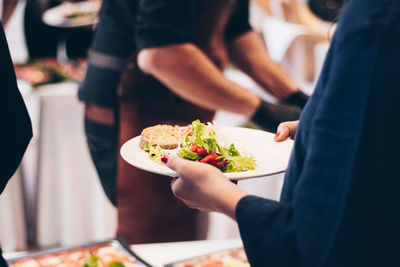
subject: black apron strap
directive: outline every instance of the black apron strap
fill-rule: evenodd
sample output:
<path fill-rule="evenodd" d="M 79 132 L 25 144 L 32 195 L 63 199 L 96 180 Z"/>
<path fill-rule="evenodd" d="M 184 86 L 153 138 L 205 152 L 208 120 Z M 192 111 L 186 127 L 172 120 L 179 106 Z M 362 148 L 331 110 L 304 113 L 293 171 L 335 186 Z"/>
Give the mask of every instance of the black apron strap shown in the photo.
<path fill-rule="evenodd" d="M 89 59 L 89 64 L 95 67 L 119 71 L 125 70 L 126 67 L 128 62 L 128 59 L 122 58 L 92 50 L 91 49 L 88 53 Z"/>

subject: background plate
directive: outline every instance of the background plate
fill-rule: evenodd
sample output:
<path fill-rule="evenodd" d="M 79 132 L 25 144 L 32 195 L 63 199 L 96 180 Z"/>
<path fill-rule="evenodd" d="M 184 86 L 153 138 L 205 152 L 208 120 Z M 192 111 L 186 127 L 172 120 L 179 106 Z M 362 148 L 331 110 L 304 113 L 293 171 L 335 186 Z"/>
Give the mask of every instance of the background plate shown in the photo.
<path fill-rule="evenodd" d="M 91 26 L 97 22 L 97 16 L 84 16 L 76 18 L 66 18 L 65 16 L 78 12 L 87 12 L 98 13 L 100 9 L 101 5 L 101 1 L 84 1 L 82 2 L 64 2 L 57 6 L 51 8 L 47 10 L 43 13 L 42 18 L 43 22 L 50 26 L 64 28 L 70 28 L 87 26 Z"/>
<path fill-rule="evenodd" d="M 239 180 L 267 176 L 283 172 L 286 170 L 292 150 L 293 144 L 293 140 L 288 140 L 278 143 L 273 140 L 275 134 L 259 130 L 237 127 L 215 127 L 216 133 L 223 135 L 226 139 L 228 143 L 234 143 L 236 148 L 240 151 L 246 150 L 255 158 L 258 166 L 255 170 L 249 171 L 229 173 L 223 174 L 228 178 L 234 180 Z M 130 164 L 138 168 L 151 172 L 172 177 L 178 177 L 178 174 L 165 166 L 157 164 L 150 159 L 147 153 L 139 148 L 140 135 L 126 142 L 122 147 L 120 151 L 122 158 Z"/>

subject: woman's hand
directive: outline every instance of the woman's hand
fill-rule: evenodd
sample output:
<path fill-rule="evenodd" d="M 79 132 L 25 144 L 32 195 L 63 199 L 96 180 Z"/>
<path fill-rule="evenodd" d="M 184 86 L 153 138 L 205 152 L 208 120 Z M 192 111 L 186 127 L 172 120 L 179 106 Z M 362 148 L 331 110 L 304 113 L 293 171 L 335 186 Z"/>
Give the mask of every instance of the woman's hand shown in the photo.
<path fill-rule="evenodd" d="M 234 219 L 236 206 L 240 199 L 248 193 L 241 190 L 224 176 L 220 170 L 210 165 L 203 163 L 190 161 L 181 159 L 179 156 L 170 156 L 166 165 L 173 170 L 179 173 L 181 177 L 173 180 L 171 185 L 174 195 L 185 203 L 188 207 L 206 211 L 211 211 L 220 212 Z"/>
<path fill-rule="evenodd" d="M 284 122 L 279 125 L 277 129 L 277 132 L 274 138 L 275 141 L 280 142 L 285 140 L 289 138 L 294 139 L 294 138 L 297 128 L 299 122 L 298 120 L 296 121 L 290 121 Z"/>

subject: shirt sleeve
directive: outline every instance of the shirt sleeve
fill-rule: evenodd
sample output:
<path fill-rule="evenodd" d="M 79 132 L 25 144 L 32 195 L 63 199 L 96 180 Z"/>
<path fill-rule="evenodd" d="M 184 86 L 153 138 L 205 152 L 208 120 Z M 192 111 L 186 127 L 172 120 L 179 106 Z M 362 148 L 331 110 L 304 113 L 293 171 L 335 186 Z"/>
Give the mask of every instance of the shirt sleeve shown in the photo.
<path fill-rule="evenodd" d="M 236 208 L 236 216 L 244 246 L 249 260 L 252 266 L 282 266 L 293 267 L 298 266 L 298 260 L 295 236 L 293 215 L 290 206 L 270 200 L 254 196 L 246 196 L 240 200 Z"/>
<path fill-rule="evenodd" d="M 196 7 L 195 0 L 140 0 L 138 4 L 135 25 L 135 38 L 138 51 L 147 48 L 163 46 L 173 44 L 192 42 L 194 37 L 196 22 L 197 21 L 195 9 Z"/>
<path fill-rule="evenodd" d="M 225 31 L 225 37 L 227 41 L 232 41 L 241 35 L 251 30 L 251 27 L 249 21 L 249 0 L 239 0 L 237 1 L 238 3 L 236 9 L 233 14 L 230 20 L 229 21 Z"/>
<path fill-rule="evenodd" d="M 2 193 L 8 181 L 16 170 L 20 162 L 32 136 L 32 131 L 30 119 L 22 97 L 18 89 L 15 75 L 5 35 L 0 20 L 0 82 L 1 86 L 0 109 L 0 122 L 2 126 L 2 130 L 0 144 L 1 149 L 0 152 L 1 163 L 0 168 L 0 194 Z"/>

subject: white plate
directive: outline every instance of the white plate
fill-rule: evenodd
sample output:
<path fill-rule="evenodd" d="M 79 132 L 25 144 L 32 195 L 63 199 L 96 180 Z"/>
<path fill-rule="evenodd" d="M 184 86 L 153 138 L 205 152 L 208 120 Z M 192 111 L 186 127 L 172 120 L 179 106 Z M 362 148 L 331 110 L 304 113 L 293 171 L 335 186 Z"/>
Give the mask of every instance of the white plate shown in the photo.
<path fill-rule="evenodd" d="M 65 28 L 80 27 L 87 26 L 91 26 L 97 22 L 97 17 L 93 16 L 84 16 L 77 18 L 67 18 L 66 16 L 79 12 L 89 12 L 98 13 L 100 9 L 101 5 L 101 1 L 95 1 L 73 2 L 68 2 L 68 1 L 47 10 L 43 13 L 42 18 L 43 22 L 51 26 Z"/>
<path fill-rule="evenodd" d="M 234 127 L 215 127 L 216 131 L 225 137 L 229 143 L 234 143 L 237 148 L 241 151 L 246 150 L 254 157 L 258 166 L 255 170 L 249 171 L 229 173 L 223 174 L 228 178 L 234 180 L 238 180 L 266 176 L 284 172 L 286 170 L 289 160 L 293 145 L 293 140 L 288 140 L 278 143 L 273 140 L 274 134 L 268 132 L 246 128 Z M 167 167 L 154 162 L 149 158 L 148 154 L 139 148 L 140 135 L 126 142 L 122 147 L 120 151 L 122 158 L 130 164 L 138 168 L 151 172 L 172 177 L 178 177 L 178 174 Z"/>

